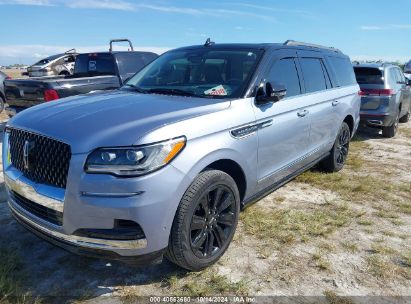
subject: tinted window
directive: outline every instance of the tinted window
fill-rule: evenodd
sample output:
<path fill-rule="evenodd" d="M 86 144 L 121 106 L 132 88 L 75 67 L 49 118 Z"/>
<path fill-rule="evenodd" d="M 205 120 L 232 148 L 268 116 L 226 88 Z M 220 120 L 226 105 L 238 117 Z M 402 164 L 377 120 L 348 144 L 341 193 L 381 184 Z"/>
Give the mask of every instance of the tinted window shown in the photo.
<path fill-rule="evenodd" d="M 77 56 L 75 64 L 74 73 L 77 77 L 82 76 L 108 75 L 115 75 L 115 66 L 114 59 L 112 54 L 91 53 L 89 54 L 82 54 Z"/>
<path fill-rule="evenodd" d="M 323 67 L 321 59 L 313 58 L 301 58 L 300 62 L 304 77 L 305 88 L 307 93 L 319 91 L 327 89 L 326 83 L 325 76 L 323 72 Z"/>
<path fill-rule="evenodd" d="M 407 73 L 411 73 L 411 61 L 409 61 L 406 65 L 404 69 L 404 72 Z"/>
<path fill-rule="evenodd" d="M 397 77 L 397 81 L 400 82 L 404 83 L 405 81 L 405 77 L 402 71 L 398 68 L 394 69 L 396 70 Z"/>
<path fill-rule="evenodd" d="M 289 97 L 301 94 L 301 90 L 300 85 L 298 74 L 294 59 L 290 58 L 282 59 L 276 62 L 271 69 L 268 76 L 268 80 L 276 84 L 280 84 L 285 86 L 287 90 L 286 97 Z"/>
<path fill-rule="evenodd" d="M 152 53 L 135 53 L 129 52 L 127 53 L 118 53 L 115 55 L 117 59 L 119 72 L 122 77 L 126 78 L 131 76 L 142 69 L 145 66 L 151 62 L 159 56 Z"/>
<path fill-rule="evenodd" d="M 346 86 L 356 84 L 356 80 L 353 68 L 351 63 L 349 59 L 348 58 L 334 57 L 329 57 L 329 60 L 331 65 L 334 70 L 337 79 L 338 85 L 339 86 Z"/>
<path fill-rule="evenodd" d="M 383 71 L 377 68 L 359 67 L 354 67 L 355 75 L 356 75 L 356 79 L 359 84 L 384 84 L 384 78 Z"/>

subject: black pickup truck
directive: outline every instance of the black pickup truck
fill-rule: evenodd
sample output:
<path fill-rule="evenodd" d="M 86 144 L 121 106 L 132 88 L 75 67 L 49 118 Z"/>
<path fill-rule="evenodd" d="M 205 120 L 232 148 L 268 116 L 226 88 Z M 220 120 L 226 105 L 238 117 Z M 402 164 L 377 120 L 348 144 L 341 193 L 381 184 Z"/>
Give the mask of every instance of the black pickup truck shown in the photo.
<path fill-rule="evenodd" d="M 29 107 L 61 98 L 88 93 L 92 91 L 118 89 L 126 80 L 159 56 L 156 53 L 131 51 L 111 51 L 109 52 L 89 53 L 81 54 L 76 57 L 74 71 L 73 75 L 42 78 L 37 78 L 6 80 L 4 83 L 5 95 L 8 106 L 5 111 L 9 116 L 13 116 L 17 113 Z"/>

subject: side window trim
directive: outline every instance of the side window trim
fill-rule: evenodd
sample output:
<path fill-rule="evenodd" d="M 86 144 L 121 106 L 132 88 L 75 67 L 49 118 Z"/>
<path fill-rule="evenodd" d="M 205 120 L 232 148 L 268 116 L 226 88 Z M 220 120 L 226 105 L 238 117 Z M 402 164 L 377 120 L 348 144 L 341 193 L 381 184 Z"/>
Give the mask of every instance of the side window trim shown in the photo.
<path fill-rule="evenodd" d="M 323 74 L 325 79 L 326 85 L 327 90 L 328 90 L 333 88 L 329 74 L 329 73 L 325 65 L 325 63 L 323 59 L 320 59 L 322 68 L 323 70 Z"/>

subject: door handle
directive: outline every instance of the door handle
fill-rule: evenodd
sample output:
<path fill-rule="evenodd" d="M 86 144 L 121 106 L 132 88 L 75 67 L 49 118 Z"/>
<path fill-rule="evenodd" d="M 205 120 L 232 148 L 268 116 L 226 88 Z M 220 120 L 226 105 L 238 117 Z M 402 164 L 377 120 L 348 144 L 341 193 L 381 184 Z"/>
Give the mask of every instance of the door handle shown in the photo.
<path fill-rule="evenodd" d="M 332 102 L 332 106 L 336 106 L 340 103 L 338 102 L 340 101 L 336 100 Z"/>
<path fill-rule="evenodd" d="M 304 110 L 297 112 L 298 117 L 304 117 L 310 112 L 307 110 Z"/>

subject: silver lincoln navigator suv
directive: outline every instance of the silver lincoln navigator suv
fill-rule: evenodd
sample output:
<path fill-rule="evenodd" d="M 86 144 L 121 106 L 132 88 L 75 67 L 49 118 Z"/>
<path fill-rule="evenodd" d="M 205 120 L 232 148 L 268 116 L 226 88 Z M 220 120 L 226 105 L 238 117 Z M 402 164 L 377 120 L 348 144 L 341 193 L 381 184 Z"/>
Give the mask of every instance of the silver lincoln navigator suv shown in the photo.
<path fill-rule="evenodd" d="M 228 247 L 236 230 L 240 209 L 276 189 L 300 173 L 318 163 L 325 172 L 341 171 L 347 158 L 350 140 L 358 127 L 360 103 L 359 90 L 349 58 L 336 49 L 291 41 L 281 44 L 214 44 L 208 40 L 204 45 L 180 48 L 165 53 L 131 78 L 121 90 L 71 97 L 33 107 L 19 114 L 9 121 L 4 134 L 3 159 L 5 181 L 9 197 L 8 203 L 16 219 L 35 234 L 61 247 L 80 254 L 146 263 L 159 259 L 165 254 L 168 259 L 186 269 L 199 270 L 216 262 Z"/>

